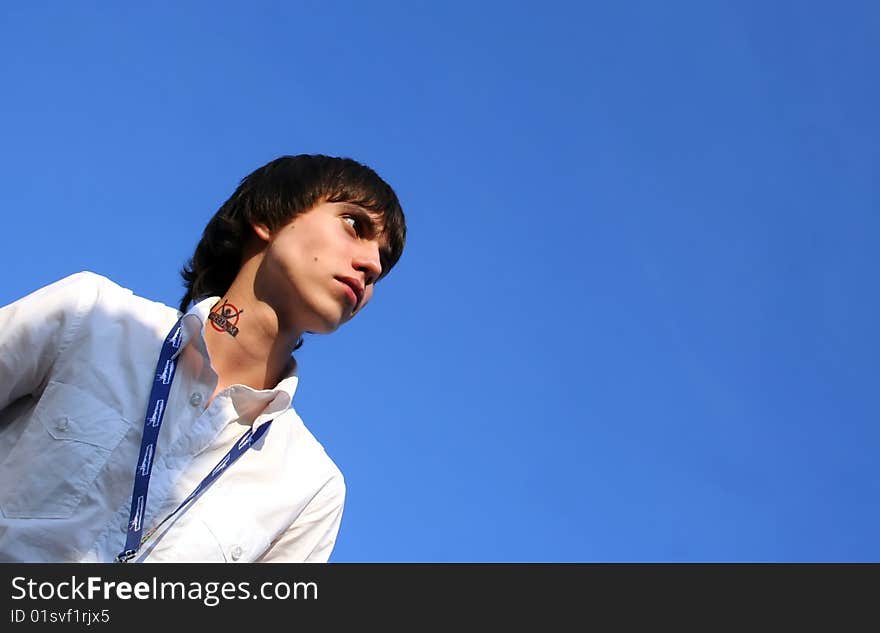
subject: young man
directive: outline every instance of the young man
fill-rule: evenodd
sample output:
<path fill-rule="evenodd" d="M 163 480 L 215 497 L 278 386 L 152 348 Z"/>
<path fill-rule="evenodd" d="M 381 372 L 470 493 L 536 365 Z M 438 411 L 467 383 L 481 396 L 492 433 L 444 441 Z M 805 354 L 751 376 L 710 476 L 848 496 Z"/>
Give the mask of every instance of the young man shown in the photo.
<path fill-rule="evenodd" d="M 374 171 L 352 160 L 315 155 L 280 157 L 250 174 L 210 221 L 183 275 L 187 291 L 178 310 L 141 298 L 94 273 L 75 273 L 0 310 L 0 561 L 62 562 L 151 561 L 328 561 L 339 530 L 345 493 L 344 477 L 290 406 L 298 381 L 293 356 L 304 333 L 331 333 L 357 314 L 371 299 L 376 282 L 399 260 L 405 241 L 405 218 L 394 191 Z"/>

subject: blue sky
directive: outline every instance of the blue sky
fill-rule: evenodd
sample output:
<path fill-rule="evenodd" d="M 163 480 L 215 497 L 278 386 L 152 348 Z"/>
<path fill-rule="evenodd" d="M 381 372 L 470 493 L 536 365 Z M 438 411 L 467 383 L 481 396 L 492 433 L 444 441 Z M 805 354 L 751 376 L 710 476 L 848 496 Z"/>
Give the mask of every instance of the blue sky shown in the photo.
<path fill-rule="evenodd" d="M 178 272 L 211 215 L 246 173 L 281 154 L 316 153 L 350 156 L 375 168 L 399 192 L 410 227 L 406 253 L 363 314 L 331 337 L 310 337 L 301 351 L 297 409 L 347 477 L 348 500 L 334 561 L 880 561 L 878 366 L 878 146 L 880 8 L 869 2 L 370 3 L 214 1 L 122 6 L 111 2 L 5 3 L 0 10 L 0 195 L 3 304 L 79 269 L 102 273 L 139 294 L 175 305 L 182 293 Z"/>

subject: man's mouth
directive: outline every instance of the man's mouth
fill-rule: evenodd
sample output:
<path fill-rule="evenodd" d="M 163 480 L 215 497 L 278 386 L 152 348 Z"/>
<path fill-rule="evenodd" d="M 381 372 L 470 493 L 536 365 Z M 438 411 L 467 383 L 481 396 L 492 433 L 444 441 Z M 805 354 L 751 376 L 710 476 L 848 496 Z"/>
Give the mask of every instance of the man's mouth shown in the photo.
<path fill-rule="evenodd" d="M 363 297 L 364 290 L 358 281 L 350 278 L 340 277 L 334 278 L 341 283 L 347 288 L 347 293 L 352 306 L 353 310 L 358 306 L 359 306 Z"/>

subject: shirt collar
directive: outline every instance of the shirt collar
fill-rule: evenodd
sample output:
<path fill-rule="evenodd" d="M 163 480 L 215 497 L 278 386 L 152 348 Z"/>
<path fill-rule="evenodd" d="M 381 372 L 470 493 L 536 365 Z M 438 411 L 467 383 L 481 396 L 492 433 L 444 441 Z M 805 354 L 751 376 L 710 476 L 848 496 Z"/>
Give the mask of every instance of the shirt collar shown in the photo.
<path fill-rule="evenodd" d="M 239 414 L 244 415 L 253 410 L 255 400 L 267 403 L 259 415 L 253 429 L 290 407 L 298 385 L 298 363 L 292 355 L 282 373 L 282 378 L 274 389 L 259 390 L 243 385 L 237 385 L 231 390 L 230 397 Z M 219 301 L 221 297 L 213 296 L 201 300 L 192 306 L 188 312 L 181 318 L 182 330 L 182 341 L 175 357 L 190 343 L 197 345 L 200 352 L 207 358 L 207 348 L 205 344 L 204 332 L 211 308 Z"/>

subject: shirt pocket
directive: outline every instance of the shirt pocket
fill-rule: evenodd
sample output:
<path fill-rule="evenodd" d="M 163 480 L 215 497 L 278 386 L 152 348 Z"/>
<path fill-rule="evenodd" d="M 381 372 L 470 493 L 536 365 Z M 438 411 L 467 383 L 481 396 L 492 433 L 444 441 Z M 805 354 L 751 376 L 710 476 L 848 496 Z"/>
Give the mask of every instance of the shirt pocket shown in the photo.
<path fill-rule="evenodd" d="M 118 412 L 86 391 L 67 383 L 50 382 L 44 391 L 23 434 L 0 466 L 0 507 L 7 518 L 68 519 L 92 487 L 97 476 L 131 425 Z"/>

